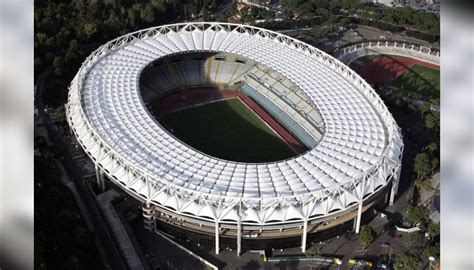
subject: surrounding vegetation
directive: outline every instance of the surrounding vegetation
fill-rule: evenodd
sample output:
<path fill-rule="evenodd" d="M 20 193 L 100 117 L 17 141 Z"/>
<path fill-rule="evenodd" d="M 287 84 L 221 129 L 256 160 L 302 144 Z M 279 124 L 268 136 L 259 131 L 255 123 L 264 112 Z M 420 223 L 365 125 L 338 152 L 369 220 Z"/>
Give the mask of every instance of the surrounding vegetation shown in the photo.
<path fill-rule="evenodd" d="M 67 88 L 72 79 L 86 56 L 100 45 L 118 36 L 144 28 L 172 22 L 177 20 L 181 21 L 193 18 L 200 14 L 207 16 L 209 10 L 214 10 L 222 0 L 195 0 L 189 1 L 167 0 L 77 0 L 68 1 L 56 0 L 41 0 L 35 1 L 34 16 L 34 49 L 35 55 L 34 64 L 36 77 L 48 67 L 52 68 L 52 75 L 45 83 L 45 103 L 52 107 L 56 107 L 64 103 L 67 95 Z"/>
<path fill-rule="evenodd" d="M 394 270 L 417 270 L 421 269 L 422 264 L 422 260 L 417 256 L 411 253 L 407 252 L 398 256 L 397 257 L 393 265 Z"/>
<path fill-rule="evenodd" d="M 360 228 L 359 239 L 364 245 L 366 247 L 372 243 L 375 240 L 376 236 L 376 232 L 370 226 L 366 225 L 365 225 Z"/>
<path fill-rule="evenodd" d="M 312 246 L 312 247 L 307 250 L 306 249 L 305 256 L 314 258 L 321 257 L 322 255 L 321 249 L 320 248 L 316 246 Z"/>
<path fill-rule="evenodd" d="M 229 160 L 247 162 L 259 162 L 272 161 L 284 159 L 294 156 L 293 151 L 278 137 L 258 118 L 236 99 L 216 102 L 180 111 L 168 115 L 166 119 L 166 124 L 175 135 L 186 143 L 203 152 L 216 157 Z"/>
<path fill-rule="evenodd" d="M 41 189 L 41 192 L 36 192 L 35 197 L 35 212 L 34 216 L 35 232 L 35 269 L 103 269 L 102 261 L 98 255 L 98 250 L 94 242 L 94 236 L 87 229 L 71 193 L 62 183 L 59 178 L 59 169 L 56 164 L 56 152 L 54 146 L 48 144 L 43 140 L 39 138 L 36 140 L 40 148 L 53 153 L 45 157 L 35 157 L 35 181 L 39 183 L 35 185 L 37 189 Z M 51 147 L 51 151 L 47 149 Z"/>
<path fill-rule="evenodd" d="M 434 42 L 433 41 L 439 40 L 439 17 L 435 14 L 421 10 L 416 10 L 409 7 L 401 7 L 389 8 L 379 5 L 365 4 L 358 0 L 279 0 L 288 14 L 293 15 L 296 17 L 308 20 L 308 23 L 312 25 L 316 23 L 318 27 L 324 27 L 332 29 L 336 29 L 340 26 L 346 26 L 350 23 L 367 25 L 394 32 L 403 32 L 410 36 Z"/>

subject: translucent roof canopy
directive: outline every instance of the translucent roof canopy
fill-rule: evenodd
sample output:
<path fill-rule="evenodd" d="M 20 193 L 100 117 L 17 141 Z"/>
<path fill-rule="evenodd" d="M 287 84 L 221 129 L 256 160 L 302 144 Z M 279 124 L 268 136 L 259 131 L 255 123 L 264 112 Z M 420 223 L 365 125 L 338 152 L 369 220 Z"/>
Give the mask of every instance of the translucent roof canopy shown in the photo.
<path fill-rule="evenodd" d="M 240 25 L 216 23 L 190 23 L 163 26 L 144 30 L 126 35 L 103 45 L 85 61 L 71 85 L 67 109 L 69 122 L 84 149 L 111 179 L 145 200 L 180 213 L 203 218 L 235 220 L 238 215 L 245 221 L 263 223 L 271 221 L 284 222 L 296 218 L 302 219 L 317 215 L 327 215 L 334 210 L 343 210 L 389 183 L 395 170 L 399 169 L 403 145 L 398 127 L 384 104 L 370 86 L 349 68 L 330 56 L 304 43 L 277 33 L 258 28 Z M 173 54 L 194 51 L 224 52 L 242 56 L 273 69 L 297 85 L 318 109 L 325 124 L 325 131 L 319 143 L 308 152 L 293 159 L 269 163 L 248 164 L 222 160 L 205 155 L 183 144 L 164 130 L 148 112 L 140 96 L 139 81 L 141 70 L 158 58 Z M 295 207 L 297 212 L 287 212 Z"/>

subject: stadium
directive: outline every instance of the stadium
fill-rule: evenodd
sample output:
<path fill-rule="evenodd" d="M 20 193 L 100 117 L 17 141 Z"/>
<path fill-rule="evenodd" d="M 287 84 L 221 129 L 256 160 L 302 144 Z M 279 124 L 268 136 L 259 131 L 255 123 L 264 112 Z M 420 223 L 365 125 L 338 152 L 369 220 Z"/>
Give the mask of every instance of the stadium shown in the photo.
<path fill-rule="evenodd" d="M 378 95 L 360 76 L 336 59 L 305 43 L 278 33 L 255 27 L 235 24 L 198 22 L 159 26 L 124 35 L 101 46 L 85 60 L 71 84 L 66 109 L 68 122 L 79 143 L 96 166 L 98 183 L 103 186 L 104 176 L 143 204 L 144 224 L 151 230 L 157 229 L 178 237 L 202 244 L 215 246 L 216 253 L 223 248 L 236 248 L 238 256 L 243 250 L 249 250 L 301 246 L 303 253 L 310 242 L 342 226 L 353 228 L 358 233 L 364 213 L 378 204 L 393 201 L 397 191 L 403 147 L 400 129 Z"/>

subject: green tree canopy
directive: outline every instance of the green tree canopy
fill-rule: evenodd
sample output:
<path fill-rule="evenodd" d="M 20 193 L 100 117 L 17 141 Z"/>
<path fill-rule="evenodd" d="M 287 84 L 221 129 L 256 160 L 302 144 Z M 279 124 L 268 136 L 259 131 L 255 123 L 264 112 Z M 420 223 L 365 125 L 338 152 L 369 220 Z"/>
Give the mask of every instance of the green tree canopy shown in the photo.
<path fill-rule="evenodd" d="M 436 244 L 427 247 L 424 251 L 424 255 L 427 257 L 433 256 L 438 262 L 440 258 L 440 243 L 434 243 Z"/>
<path fill-rule="evenodd" d="M 56 56 L 53 61 L 53 64 L 54 72 L 59 76 L 63 74 L 64 62 L 64 61 L 63 57 L 59 56 Z"/>
<path fill-rule="evenodd" d="M 151 0 L 151 4 L 155 9 L 156 7 L 157 11 L 161 13 L 166 11 L 166 4 L 165 0 Z"/>
<path fill-rule="evenodd" d="M 310 257 L 319 257 L 323 254 L 322 253 L 319 247 L 315 246 L 312 246 L 312 247 L 307 250 L 306 249 L 305 256 Z"/>
<path fill-rule="evenodd" d="M 433 130 L 439 130 L 440 120 L 440 116 L 439 112 L 435 111 L 432 111 L 425 116 L 425 124 L 428 129 Z"/>
<path fill-rule="evenodd" d="M 359 240 L 364 243 L 365 246 L 367 246 L 372 243 L 375 239 L 376 237 L 376 233 L 370 226 L 366 225 L 365 225 L 361 227 L 359 235 Z"/>
<path fill-rule="evenodd" d="M 407 219 L 415 223 L 419 223 L 424 221 L 428 219 L 429 215 L 429 213 L 428 209 L 424 206 L 418 206 L 412 207 L 414 206 L 408 206 L 406 209 L 406 215 Z"/>
<path fill-rule="evenodd" d="M 89 23 L 85 23 L 83 27 L 83 30 L 87 37 L 89 37 L 96 33 L 97 31 L 97 27 L 96 23 L 92 22 L 87 22 Z"/>
<path fill-rule="evenodd" d="M 304 14 L 311 12 L 314 10 L 314 6 L 309 2 L 305 2 L 298 7 L 300 8 L 298 8 L 301 13 Z"/>
<path fill-rule="evenodd" d="M 430 236 L 434 237 L 440 234 L 440 224 L 432 223 L 431 222 L 428 226 L 428 232 L 430 235 Z"/>
<path fill-rule="evenodd" d="M 421 153 L 416 155 L 414 163 L 414 169 L 417 174 L 421 177 L 428 175 L 428 174 L 431 170 L 431 161 L 429 157 L 426 153 Z"/>
<path fill-rule="evenodd" d="M 140 18 L 149 23 L 152 23 L 155 19 L 153 8 L 154 7 L 149 4 L 145 5 L 145 8 L 141 9 L 140 12 Z"/>
<path fill-rule="evenodd" d="M 422 264 L 422 260 L 417 256 L 408 252 L 405 253 L 400 255 L 396 258 L 396 259 L 393 265 L 394 269 L 395 270 L 419 270 Z"/>

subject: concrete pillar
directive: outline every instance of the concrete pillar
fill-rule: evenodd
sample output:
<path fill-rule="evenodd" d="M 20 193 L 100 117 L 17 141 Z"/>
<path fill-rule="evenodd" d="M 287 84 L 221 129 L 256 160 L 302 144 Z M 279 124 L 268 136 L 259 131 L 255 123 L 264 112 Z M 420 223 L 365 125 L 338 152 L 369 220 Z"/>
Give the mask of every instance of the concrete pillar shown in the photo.
<path fill-rule="evenodd" d="M 217 220 L 216 219 L 215 226 L 215 252 L 217 256 L 219 253 L 219 247 L 220 249 L 219 240 L 219 224 Z"/>
<path fill-rule="evenodd" d="M 361 217 L 362 215 L 363 202 L 362 199 L 359 203 L 357 217 L 356 224 L 355 233 L 358 234 L 360 230 Z"/>
<path fill-rule="evenodd" d="M 237 256 L 240 257 L 241 251 L 241 233 L 242 235 L 241 229 L 242 225 L 241 227 L 241 217 L 239 216 L 237 228 Z"/>
<path fill-rule="evenodd" d="M 404 44 L 403 42 L 403 48 L 407 47 L 406 46 L 405 42 Z"/>
<path fill-rule="evenodd" d="M 99 178 L 100 182 L 98 184 L 100 190 L 103 191 L 105 190 L 105 185 L 104 172 L 101 170 L 99 170 Z"/>
<path fill-rule="evenodd" d="M 102 170 L 96 165 L 95 164 L 96 176 L 96 182 L 99 189 L 99 190 L 103 191 L 105 189 L 104 178 Z"/>
<path fill-rule="evenodd" d="M 154 209 L 150 203 L 149 202 L 145 202 L 142 206 L 142 212 L 145 230 L 146 229 L 150 231 L 154 231 L 156 228 L 156 226 L 154 214 Z"/>
<path fill-rule="evenodd" d="M 371 47 L 372 43 L 373 42 L 369 42 L 369 45 L 367 46 Z"/>
<path fill-rule="evenodd" d="M 99 168 L 96 164 L 95 166 L 96 180 L 97 185 L 99 186 L 100 178 L 99 172 Z"/>
<path fill-rule="evenodd" d="M 305 253 L 306 249 L 307 239 L 307 234 L 308 220 L 305 218 L 303 225 L 302 243 L 301 247 L 302 249 L 302 253 Z"/>
<path fill-rule="evenodd" d="M 393 175 L 392 184 L 390 195 L 390 199 L 389 204 L 390 206 L 394 204 L 396 193 L 397 195 L 398 189 L 399 181 L 401 170 L 400 166 L 396 171 L 394 177 Z"/>

